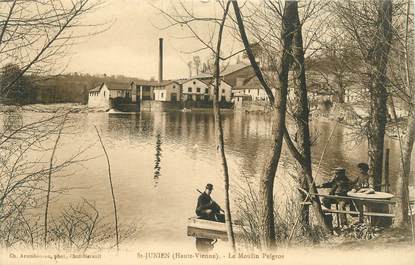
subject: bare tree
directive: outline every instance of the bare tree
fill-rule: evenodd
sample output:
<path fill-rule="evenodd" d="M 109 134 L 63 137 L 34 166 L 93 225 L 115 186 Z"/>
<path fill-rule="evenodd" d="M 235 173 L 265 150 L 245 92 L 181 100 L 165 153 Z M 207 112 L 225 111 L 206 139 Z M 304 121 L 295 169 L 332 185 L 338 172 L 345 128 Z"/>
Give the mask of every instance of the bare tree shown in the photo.
<path fill-rule="evenodd" d="M 235 241 L 232 223 L 232 218 L 229 194 L 229 174 L 226 156 L 221 114 L 219 102 L 219 89 L 221 81 L 221 73 L 225 67 L 221 67 L 221 63 L 235 55 L 232 53 L 227 57 L 220 56 L 223 52 L 222 42 L 224 30 L 227 28 L 226 21 L 228 14 L 230 4 L 232 1 L 227 0 L 219 2 L 219 7 L 223 14 L 223 18 L 209 17 L 199 17 L 194 14 L 191 9 L 187 8 L 183 1 L 178 1 L 178 7 L 172 6 L 173 12 L 168 13 L 161 9 L 158 9 L 168 21 L 169 25 L 162 29 L 167 29 L 178 25 L 187 27 L 193 38 L 199 41 L 202 47 L 193 52 L 200 51 L 206 49 L 211 52 L 214 60 L 213 67 L 213 79 L 210 84 L 214 86 L 213 101 L 215 125 L 216 148 L 217 148 L 221 172 L 223 176 L 225 193 L 225 220 L 228 238 L 232 249 L 235 250 Z M 204 37 L 201 33 L 197 32 L 196 28 L 198 23 L 202 23 L 205 25 L 210 23 L 219 28 L 218 33 L 214 32 L 210 34 L 208 38 Z M 193 63 L 196 69 L 196 74 L 199 74 L 200 60 L 200 56 L 193 56 Z"/>
<path fill-rule="evenodd" d="M 339 19 L 340 24 L 357 46 L 364 66 L 362 75 L 364 80 L 362 85 L 368 88 L 370 99 L 369 117 L 371 117 L 367 124 L 368 150 L 369 162 L 371 170 L 371 186 L 377 190 L 380 190 L 382 183 L 382 174 L 384 141 L 385 131 L 387 120 L 387 101 L 388 97 L 387 88 L 388 83 L 387 72 L 388 61 L 392 38 L 392 15 L 393 9 L 392 1 L 388 0 L 380 0 L 378 1 L 358 1 L 334 2 L 335 9 L 333 10 Z"/>
<path fill-rule="evenodd" d="M 233 250 L 236 251 L 235 244 L 235 238 L 232 225 L 232 221 L 230 204 L 229 193 L 229 175 L 227 161 L 225 151 L 225 146 L 224 141 L 222 121 L 219 102 L 219 91 L 221 79 L 220 74 L 220 54 L 222 42 L 223 31 L 228 13 L 231 1 L 227 1 L 222 21 L 219 28 L 218 37 L 215 60 L 214 84 L 213 103 L 216 136 L 217 148 L 220 153 L 222 174 L 223 174 L 225 191 L 225 223 L 226 223 L 228 239 L 230 243 Z"/>
<path fill-rule="evenodd" d="M 8 97 L 14 84 L 20 80 L 22 76 L 29 73 L 36 74 L 44 73 L 49 71 L 56 70 L 58 60 L 66 55 L 70 46 L 79 38 L 95 33 L 86 31 L 81 27 L 96 26 L 83 24 L 81 19 L 87 14 L 96 9 L 101 3 L 100 1 L 90 0 L 60 1 L 38 0 L 29 0 L 25 1 L 17 0 L 12 1 L 3 1 L 0 6 L 1 21 L 3 25 L 0 34 L 0 59 L 3 66 L 8 63 L 13 63 L 18 65 L 21 70 L 18 75 L 6 84 L 2 84 L 1 91 L 1 97 Z"/>
<path fill-rule="evenodd" d="M 305 79 L 304 53 L 301 35 L 301 27 L 298 12 L 298 3 L 294 1 L 292 2 L 286 2 L 282 16 L 283 22 L 282 27 L 281 38 L 283 45 L 283 52 L 278 73 L 279 77 L 279 88 L 281 92 L 274 97 L 272 91 L 262 75 L 262 73 L 256 62 L 244 29 L 242 17 L 238 16 L 239 10 L 237 3 L 234 3 L 237 15 L 237 19 L 240 33 L 249 59 L 258 79 L 268 95 L 270 102 L 275 102 L 276 111 L 282 111 L 281 106 L 278 98 L 287 96 L 288 76 L 294 54 L 297 65 L 297 77 L 300 83 L 299 87 L 296 91 L 298 103 L 302 105 L 297 113 L 302 117 L 298 117 L 297 121 L 300 127 L 300 138 L 302 142 L 301 149 L 302 155 L 297 149 L 292 142 L 288 132 L 285 127 L 285 118 L 283 123 L 277 123 L 283 134 L 291 152 L 303 168 L 305 172 L 305 176 L 302 180 L 304 184 L 310 186 L 310 191 L 316 193 L 316 190 L 311 171 L 310 137 L 308 130 L 308 103 Z M 270 189 L 267 198 L 261 197 L 261 202 L 262 218 L 261 225 L 266 227 L 266 231 L 262 231 L 261 237 L 262 245 L 267 248 L 272 247 L 276 239 L 272 237 L 275 232 L 273 216 L 273 183 L 279 158 L 275 155 L 271 157 L 276 161 L 275 171 L 268 170 L 266 172 L 271 174 L 263 178 L 259 193 L 263 195 L 264 189 Z M 314 197 L 313 204 L 319 222 L 326 231 L 330 231 L 325 223 L 319 199 Z M 271 8 L 274 8 L 277 13 L 280 12 L 278 8 L 275 4 L 271 3 Z M 277 149 L 282 147 L 274 146 L 273 152 L 282 152 Z M 282 146 L 282 140 L 278 138 L 281 142 L 274 141 Z M 281 120 L 277 114 L 277 122 Z M 308 220 L 308 212 L 304 218 Z M 272 175 L 272 182 L 269 181 Z M 282 104 L 287 104 L 283 100 Z M 291 46 L 294 41 L 294 47 Z M 265 183 L 269 186 L 266 187 Z"/>
<path fill-rule="evenodd" d="M 262 247 L 266 249 L 274 248 L 276 245 L 273 192 L 275 175 L 277 170 L 282 148 L 283 139 L 285 130 L 285 122 L 286 108 L 288 89 L 288 75 L 292 59 L 292 43 L 297 21 L 297 1 L 286 1 L 282 18 L 282 27 L 281 31 L 282 51 L 278 77 L 279 81 L 279 88 L 275 93 L 275 98 L 270 89 L 267 93 L 274 103 L 273 116 L 273 135 L 274 133 L 273 145 L 269 152 L 268 158 L 264 167 L 264 171 L 261 175 L 260 182 L 260 238 Z M 250 51 L 249 44 L 247 46 L 247 41 L 243 41 L 248 52 L 249 58 L 262 85 L 263 81 L 262 75 Z M 242 36 L 246 36 L 243 29 L 242 18 L 237 1 L 233 1 L 233 4 L 240 32 L 242 32 Z"/>
<path fill-rule="evenodd" d="M 97 127 L 95 127 L 101 146 L 105 155 L 108 168 L 108 175 L 113 205 L 114 213 L 115 229 L 116 239 L 116 243 L 117 251 L 119 251 L 119 234 L 118 217 L 116 201 L 112 179 L 111 166 L 109 157 L 102 139 Z"/>
<path fill-rule="evenodd" d="M 49 209 L 50 197 L 52 185 L 52 174 L 53 166 L 55 155 L 56 150 L 58 146 L 60 138 L 61 138 L 62 131 L 64 127 L 67 117 L 68 114 L 65 115 L 62 121 L 62 124 L 59 130 L 53 147 L 49 165 L 47 188 L 45 211 L 44 216 L 44 244 L 45 248 L 47 246 L 48 226 L 48 217 Z"/>

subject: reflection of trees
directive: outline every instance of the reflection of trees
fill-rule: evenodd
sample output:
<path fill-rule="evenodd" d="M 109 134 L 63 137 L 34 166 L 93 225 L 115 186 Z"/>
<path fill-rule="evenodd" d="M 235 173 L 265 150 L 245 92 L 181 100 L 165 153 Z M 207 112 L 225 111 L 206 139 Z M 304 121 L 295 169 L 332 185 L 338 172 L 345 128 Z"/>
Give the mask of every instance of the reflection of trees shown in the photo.
<path fill-rule="evenodd" d="M 161 165 L 160 165 L 162 153 L 162 149 L 161 146 L 162 144 L 161 135 L 159 131 L 156 136 L 156 142 L 155 149 L 156 151 L 155 156 L 154 175 L 154 182 L 155 186 L 157 186 L 159 181 L 159 177 L 161 176 Z"/>
<path fill-rule="evenodd" d="M 10 109 L 3 113 L 3 127 L 4 131 L 9 131 L 16 130 L 21 127 L 23 126 L 23 119 L 21 113 L 20 113 L 13 109 Z"/>

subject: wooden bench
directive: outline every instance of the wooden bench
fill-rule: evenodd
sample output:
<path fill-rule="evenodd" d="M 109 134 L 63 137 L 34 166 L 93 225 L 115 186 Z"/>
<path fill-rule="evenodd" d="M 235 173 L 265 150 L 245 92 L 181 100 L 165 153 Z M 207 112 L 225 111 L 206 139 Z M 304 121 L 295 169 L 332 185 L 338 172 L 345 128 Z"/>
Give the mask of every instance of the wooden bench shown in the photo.
<path fill-rule="evenodd" d="M 339 214 L 347 214 L 356 215 L 359 217 L 359 221 L 363 222 L 365 217 L 369 217 L 369 224 L 372 224 L 375 218 L 394 218 L 395 214 L 389 212 L 389 205 L 393 205 L 397 202 L 389 199 L 381 199 L 363 198 L 347 196 L 330 195 L 322 194 L 310 193 L 311 196 L 315 196 L 321 198 L 328 198 L 333 199 L 337 202 L 341 200 L 353 203 L 355 207 L 358 211 L 344 210 L 338 209 L 338 203 L 335 203 L 336 209 L 330 209 L 323 207 L 323 213 L 327 215 L 331 214 L 332 215 L 336 213 L 338 225 L 339 223 Z M 373 211 L 369 206 L 373 206 L 374 205 L 379 205 L 383 206 L 388 209 L 388 212 Z M 357 203 L 363 206 L 361 207 L 357 207 Z"/>

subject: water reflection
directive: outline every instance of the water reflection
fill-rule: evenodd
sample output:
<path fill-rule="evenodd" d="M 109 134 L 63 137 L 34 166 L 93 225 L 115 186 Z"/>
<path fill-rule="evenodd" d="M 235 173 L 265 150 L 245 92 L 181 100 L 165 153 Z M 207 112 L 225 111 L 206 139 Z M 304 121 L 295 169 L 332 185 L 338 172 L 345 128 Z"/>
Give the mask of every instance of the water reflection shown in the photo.
<path fill-rule="evenodd" d="M 162 153 L 162 149 L 161 146 L 162 144 L 161 135 L 159 131 L 156 136 L 156 142 L 155 149 L 156 151 L 155 156 L 154 175 L 154 185 L 156 188 L 159 182 L 159 178 L 161 175 L 161 167 L 160 165 Z"/>
<path fill-rule="evenodd" d="M 120 208 L 120 218 L 127 222 L 136 218 L 142 219 L 144 228 L 140 233 L 140 242 L 164 242 L 168 240 L 175 242 L 187 242 L 193 245 L 194 241 L 186 236 L 186 222 L 188 217 L 193 216 L 196 198 L 195 188 L 203 186 L 208 182 L 219 188 L 215 198 L 220 205 L 225 200 L 222 192 L 223 180 L 217 172 L 217 167 L 214 132 L 214 118 L 212 113 L 204 112 L 145 112 L 129 115 L 124 114 L 110 115 L 103 113 L 77 114 L 84 131 L 78 138 L 79 144 L 87 144 L 96 141 L 96 134 L 92 125 L 96 125 L 102 130 L 110 155 Z M 272 144 L 272 122 L 270 117 L 265 115 L 236 113 L 223 113 L 224 135 L 231 179 L 231 198 L 237 182 L 248 178 L 254 186 L 262 170 L 269 148 Z M 357 163 L 367 161 L 367 146 L 365 142 L 352 146 L 346 129 L 338 125 L 335 129 L 324 155 L 316 182 L 318 184 L 331 177 L 331 170 L 338 166 L 346 168 L 353 177 Z M 90 160 L 78 171 L 65 181 L 64 186 L 91 187 L 89 192 L 76 194 L 76 190 L 71 191 L 75 199 L 85 196 L 92 201 L 97 201 L 97 206 L 106 214 L 111 213 L 111 201 L 107 200 L 106 178 L 101 177 L 107 174 L 106 169 L 99 160 Z M 312 148 L 312 153 L 314 165 L 313 172 L 316 173 L 316 168 L 334 125 L 329 122 L 312 122 L 312 130 L 313 139 L 317 138 Z M 387 143 L 391 150 L 391 185 L 399 172 L 399 146 L 394 140 Z M 68 146 L 64 146 L 63 140 L 60 150 L 68 150 L 72 145 L 75 149 L 74 140 L 68 139 Z M 282 164 L 293 160 L 287 151 L 281 159 Z M 276 186 L 280 186 L 284 176 L 279 170 Z M 91 158 L 102 151 L 99 148 L 90 152 Z M 68 200 L 62 202 L 65 206 Z"/>
<path fill-rule="evenodd" d="M 23 125 L 23 118 L 20 112 L 19 112 L 15 110 L 11 109 L 3 113 L 3 129 L 6 131 L 11 131 L 16 130 L 22 127 Z"/>

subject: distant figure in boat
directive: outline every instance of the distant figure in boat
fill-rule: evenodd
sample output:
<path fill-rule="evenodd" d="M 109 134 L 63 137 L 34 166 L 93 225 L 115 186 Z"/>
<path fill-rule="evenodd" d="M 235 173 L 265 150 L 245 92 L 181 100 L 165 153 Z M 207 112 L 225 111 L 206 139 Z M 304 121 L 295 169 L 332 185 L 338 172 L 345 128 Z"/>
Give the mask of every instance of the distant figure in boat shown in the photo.
<path fill-rule="evenodd" d="M 199 195 L 195 212 L 197 216 L 202 219 L 220 222 L 224 222 L 224 215 L 220 213 L 222 210 L 220 206 L 214 201 L 212 200 L 211 196 L 210 196 L 213 190 L 213 185 L 211 184 L 207 184 L 204 192 Z"/>

